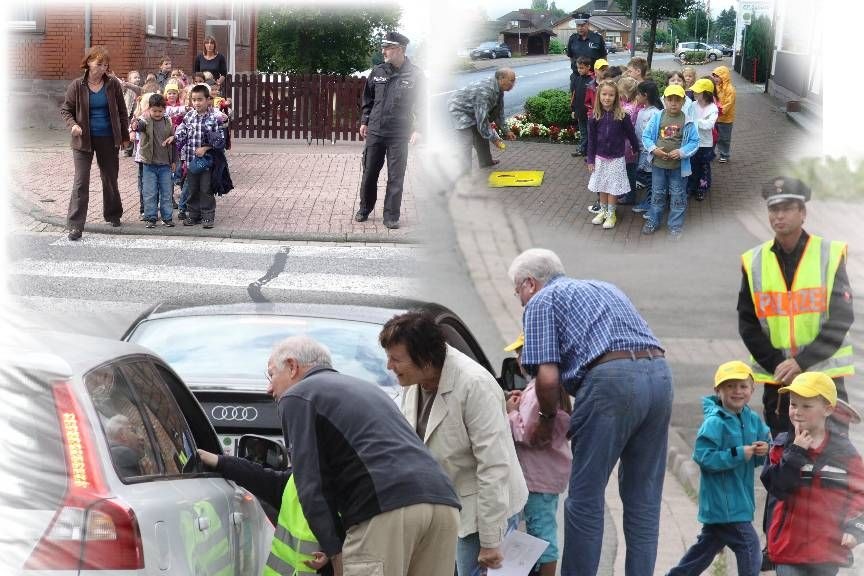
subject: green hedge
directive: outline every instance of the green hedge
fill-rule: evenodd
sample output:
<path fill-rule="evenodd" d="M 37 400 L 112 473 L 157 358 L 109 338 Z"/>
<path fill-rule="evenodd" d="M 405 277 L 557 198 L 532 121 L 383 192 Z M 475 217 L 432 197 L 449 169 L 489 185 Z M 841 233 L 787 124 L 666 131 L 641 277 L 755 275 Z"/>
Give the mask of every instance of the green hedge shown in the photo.
<path fill-rule="evenodd" d="M 662 70 L 649 70 L 646 80 L 647 79 L 653 80 L 658 87 L 659 93 L 662 96 L 664 90 L 667 85 L 667 72 Z"/>
<path fill-rule="evenodd" d="M 563 90 L 555 89 L 541 91 L 536 95 L 527 99 L 524 107 L 528 121 L 549 126 L 556 126 L 560 128 L 568 126 L 571 120 L 570 111 L 570 100 L 569 93 Z"/>
<path fill-rule="evenodd" d="M 552 38 L 549 43 L 549 54 L 564 54 L 565 48 L 561 42 L 557 39 Z"/>
<path fill-rule="evenodd" d="M 683 62 L 686 63 L 704 62 L 707 61 L 707 52 L 703 51 L 691 51 L 684 54 Z"/>

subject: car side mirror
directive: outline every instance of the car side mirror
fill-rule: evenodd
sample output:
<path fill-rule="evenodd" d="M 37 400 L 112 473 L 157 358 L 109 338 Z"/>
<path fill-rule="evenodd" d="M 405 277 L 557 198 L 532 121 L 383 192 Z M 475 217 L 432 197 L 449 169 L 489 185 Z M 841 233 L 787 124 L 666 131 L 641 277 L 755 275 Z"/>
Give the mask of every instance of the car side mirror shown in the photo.
<path fill-rule="evenodd" d="M 277 470 L 287 470 L 289 460 L 285 447 L 279 443 L 263 436 L 253 435 L 244 435 L 239 439 L 236 452 L 237 456 L 258 464 L 266 468 Z"/>
<path fill-rule="evenodd" d="M 528 381 L 522 372 L 517 360 L 515 357 L 504 358 L 502 363 L 500 383 L 502 388 L 506 391 L 521 390 L 526 388 Z"/>

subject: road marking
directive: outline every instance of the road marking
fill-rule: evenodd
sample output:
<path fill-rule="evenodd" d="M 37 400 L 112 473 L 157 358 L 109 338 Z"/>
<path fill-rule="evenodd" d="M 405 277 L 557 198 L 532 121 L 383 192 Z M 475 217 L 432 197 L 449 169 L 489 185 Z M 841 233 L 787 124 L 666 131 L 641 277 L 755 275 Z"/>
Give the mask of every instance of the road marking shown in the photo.
<path fill-rule="evenodd" d="M 123 250 L 160 250 L 190 252 L 209 252 L 225 254 L 254 254 L 269 255 L 277 253 L 282 246 L 290 246 L 291 257 L 372 260 L 404 260 L 416 257 L 416 247 L 350 246 L 323 246 L 293 245 L 289 243 L 249 243 L 225 241 L 214 241 L 165 238 L 137 238 L 113 236 L 87 235 L 81 241 L 71 242 L 64 236 L 49 245 L 54 246 L 81 248 L 103 248 Z"/>
<path fill-rule="evenodd" d="M 182 266 L 161 266 L 81 261 L 65 261 L 49 263 L 40 260 L 24 259 L 11 264 L 8 274 L 12 277 L 21 276 L 36 278 L 70 278 L 213 286 L 247 287 L 261 276 L 261 270 L 248 270 Z M 324 292 L 380 295 L 415 294 L 419 288 L 418 280 L 411 278 L 376 276 L 367 276 L 351 274 L 299 273 L 288 271 L 267 284 L 267 291 L 276 290 Z"/>

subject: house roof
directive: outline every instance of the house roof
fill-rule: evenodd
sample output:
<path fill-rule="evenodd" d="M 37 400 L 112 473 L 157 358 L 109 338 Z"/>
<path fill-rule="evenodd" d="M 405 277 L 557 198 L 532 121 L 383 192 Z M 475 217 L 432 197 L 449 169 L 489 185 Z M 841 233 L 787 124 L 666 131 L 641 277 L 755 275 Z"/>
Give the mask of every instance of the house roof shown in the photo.
<path fill-rule="evenodd" d="M 554 15 L 549 12 L 543 11 L 537 11 L 530 9 L 521 9 L 512 11 L 496 19 L 501 22 L 522 21 L 526 21 L 530 23 L 530 27 L 536 29 L 551 28 L 555 20 Z"/>
<path fill-rule="evenodd" d="M 542 29 L 530 28 L 513 28 L 509 29 L 503 30 L 500 32 L 505 35 L 514 35 L 535 36 L 540 35 L 557 36 L 557 33 L 547 28 Z"/>
<path fill-rule="evenodd" d="M 605 14 L 626 14 L 620 7 L 615 0 L 609 0 L 606 10 L 599 11 L 595 11 L 595 2 L 591 0 L 583 5 L 575 9 L 574 12 L 587 12 L 591 14 L 593 19 L 595 13 L 596 15 Z"/>
<path fill-rule="evenodd" d="M 629 20 L 626 23 L 623 19 L 610 16 L 592 16 L 589 22 L 589 26 L 598 30 L 607 31 L 629 31 L 631 28 Z"/>

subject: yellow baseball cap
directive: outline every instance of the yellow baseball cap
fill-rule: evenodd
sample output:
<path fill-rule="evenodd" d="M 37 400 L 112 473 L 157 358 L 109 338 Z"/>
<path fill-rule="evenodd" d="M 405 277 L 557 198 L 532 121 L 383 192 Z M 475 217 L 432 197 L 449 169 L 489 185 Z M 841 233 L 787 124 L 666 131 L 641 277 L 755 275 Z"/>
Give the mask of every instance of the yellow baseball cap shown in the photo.
<path fill-rule="evenodd" d="M 168 91 L 172 91 L 179 92 L 180 88 L 179 89 L 179 84 L 175 82 L 167 82 L 163 91 L 166 95 Z"/>
<path fill-rule="evenodd" d="M 594 69 L 595 71 L 605 66 L 609 66 L 609 64 L 607 60 L 600 58 L 595 61 L 594 65 Z"/>
<path fill-rule="evenodd" d="M 694 93 L 698 93 L 707 92 L 714 93 L 714 84 L 711 80 L 704 78 L 698 80 L 693 84 L 692 89 Z"/>
<path fill-rule="evenodd" d="M 673 95 L 683 98 L 687 97 L 685 91 L 683 87 L 679 85 L 668 85 L 665 89 L 663 95 L 665 97 Z"/>
<path fill-rule="evenodd" d="M 821 396 L 826 399 L 831 406 L 835 407 L 837 403 L 837 394 L 836 387 L 832 379 L 824 373 L 820 372 L 803 372 L 794 378 L 791 384 L 778 390 L 779 393 L 793 392 L 805 398 L 810 398 Z"/>
<path fill-rule="evenodd" d="M 714 387 L 716 388 L 726 381 L 731 380 L 744 380 L 748 378 L 753 378 L 753 374 L 751 369 L 746 363 L 737 360 L 730 361 L 720 365 L 715 373 L 714 380 Z"/>
<path fill-rule="evenodd" d="M 524 333 L 520 333 L 519 337 L 513 342 L 503 349 L 508 352 L 513 352 L 523 347 L 524 345 Z"/>

